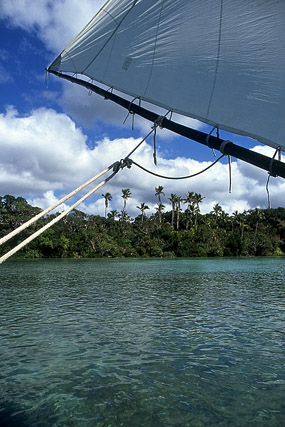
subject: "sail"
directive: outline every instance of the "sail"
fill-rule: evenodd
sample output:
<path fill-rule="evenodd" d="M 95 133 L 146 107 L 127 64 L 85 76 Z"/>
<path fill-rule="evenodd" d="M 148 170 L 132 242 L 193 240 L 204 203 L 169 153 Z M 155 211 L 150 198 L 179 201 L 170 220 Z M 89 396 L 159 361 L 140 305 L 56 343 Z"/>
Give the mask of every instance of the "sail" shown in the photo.
<path fill-rule="evenodd" d="M 273 147 L 285 147 L 285 0 L 253 0 L 109 0 L 82 31 L 63 51 L 50 66 L 48 70 L 85 75 L 91 79 L 143 100 L 234 133 L 248 136 Z"/>

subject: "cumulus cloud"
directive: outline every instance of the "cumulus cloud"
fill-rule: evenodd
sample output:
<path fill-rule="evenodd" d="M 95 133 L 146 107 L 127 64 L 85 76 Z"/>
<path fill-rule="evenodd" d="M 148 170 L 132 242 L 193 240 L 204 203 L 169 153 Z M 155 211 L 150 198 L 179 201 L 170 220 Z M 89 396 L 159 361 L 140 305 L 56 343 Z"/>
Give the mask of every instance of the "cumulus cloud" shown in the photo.
<path fill-rule="evenodd" d="M 1 0 L 0 7 L 0 14 L 3 19 L 8 19 L 11 26 L 18 27 L 28 31 L 34 31 L 37 35 L 46 45 L 49 50 L 55 53 L 59 53 L 76 35 L 94 15 L 105 2 L 104 0 L 85 0 L 79 4 L 77 0 L 41 0 L 40 2 L 37 0 Z"/>
<path fill-rule="evenodd" d="M 27 196 L 30 202 L 43 208 L 89 179 L 114 162 L 123 158 L 140 142 L 133 138 L 118 138 L 111 140 L 107 138 L 95 142 L 94 149 L 90 150 L 85 143 L 87 139 L 83 132 L 67 115 L 58 113 L 52 109 L 40 108 L 25 116 L 20 116 L 11 106 L 5 113 L 0 115 L 0 140 L 1 148 L 0 171 L 0 193 Z M 172 192 L 184 197 L 188 191 L 198 192 L 205 198 L 201 206 L 201 212 L 210 211 L 215 203 L 219 203 L 229 214 L 236 210 L 241 211 L 256 207 L 267 207 L 267 198 L 265 188 L 267 174 L 240 161 L 232 163 L 233 192 L 228 194 L 228 165 L 220 162 L 204 173 L 192 179 L 177 181 L 155 177 L 134 166 L 130 169 L 121 171 L 94 196 L 79 208 L 91 213 L 104 215 L 104 201 L 101 194 L 109 191 L 113 197 L 109 208 L 121 210 L 123 206 L 122 188 L 130 188 L 133 197 L 128 201 L 128 212 L 133 218 L 139 214 L 137 207 L 141 202 L 147 203 L 152 213 L 157 202 L 154 194 L 156 186 L 162 185 L 166 194 L 163 203 L 170 209 L 168 198 Z M 183 157 L 167 159 L 158 151 L 158 167 L 153 166 L 153 152 L 150 144 L 144 143 L 131 157 L 139 164 L 159 174 L 169 176 L 181 176 L 193 174 L 207 167 L 211 162 L 202 162 Z M 272 207 L 284 204 L 279 195 L 284 193 L 285 187 L 283 180 L 273 177 L 270 185 Z M 259 152 L 265 149 L 255 147 Z"/>
<path fill-rule="evenodd" d="M 33 204 L 45 208 L 55 200 L 92 177 L 111 163 L 126 156 L 139 141 L 133 138 L 106 138 L 98 140 L 94 135 L 93 149 L 88 149 L 86 133 L 77 125 L 92 128 L 95 133 L 99 122 L 103 122 L 120 127 L 127 113 L 114 104 L 94 95 L 90 96 L 81 87 L 63 83 L 63 93 L 46 90 L 42 96 L 43 103 L 58 101 L 65 114 L 61 114 L 52 109 L 39 108 L 21 117 L 13 106 L 0 116 L 0 142 L 1 146 L 0 169 L 0 194 L 24 195 Z M 150 175 L 135 167 L 121 171 L 114 179 L 100 190 L 98 195 L 94 196 L 79 207 L 88 213 L 104 215 L 104 201 L 101 194 L 109 191 L 113 197 L 109 208 L 120 210 L 123 206 L 121 188 L 130 188 L 132 196 L 127 205 L 128 212 L 133 217 L 140 213 L 136 206 L 143 202 L 147 203 L 152 213 L 157 200 L 154 195 L 156 186 L 162 185 L 166 194 L 163 203 L 170 209 L 168 198 L 172 192 L 184 197 L 189 190 L 200 193 L 204 198 L 200 208 L 203 213 L 210 211 L 217 202 L 229 213 L 235 210 L 241 211 L 257 207 L 267 207 L 267 197 L 265 189 L 267 173 L 241 161 L 234 161 L 232 165 L 232 177 L 233 185 L 232 194 L 228 193 L 229 179 L 227 163 L 219 163 L 206 172 L 190 180 L 180 181 L 167 180 Z M 36 35 L 50 51 L 52 59 L 67 45 L 103 4 L 105 0 L 86 0 L 79 5 L 77 0 L 1 0 L 0 5 L 0 16 L 12 27 L 19 27 Z M 159 132 L 158 168 L 153 165 L 153 154 L 151 146 L 145 142 L 132 157 L 137 162 L 161 175 L 178 176 L 193 174 L 207 167 L 211 163 L 194 160 L 183 155 L 168 160 L 164 154 L 167 150 L 163 144 L 171 144 L 174 137 L 171 132 L 163 130 Z M 285 205 L 279 194 L 284 194 L 285 187 L 284 180 L 277 178 L 270 178 L 270 195 L 272 207 Z M 11 78 L 6 66 L 5 52 L 1 50 L 0 55 L 0 83 L 7 83 Z M 174 115 L 173 120 L 195 128 L 200 128 L 204 125 L 192 119 Z M 135 124 L 143 136 L 149 131 L 149 122 L 136 117 Z M 275 153 L 273 149 L 257 146 L 255 150 L 271 156 Z M 27 53 L 33 46 L 22 42 L 22 48 Z M 159 114 L 166 114 L 162 109 L 150 107 Z"/>
<path fill-rule="evenodd" d="M 124 109 L 120 106 L 97 95 L 91 93 L 80 86 L 72 85 L 68 82 L 63 82 L 63 95 L 58 99 L 59 104 L 64 111 L 74 119 L 86 127 L 96 126 L 97 122 L 107 122 L 114 126 L 121 127 L 127 117 L 126 127 L 132 125 L 132 117 L 130 114 L 127 118 L 128 111 Z M 207 126 L 197 120 L 174 113 L 172 117 L 172 120 L 195 129 L 202 129 Z M 136 115 L 134 116 L 134 125 L 142 134 L 146 135 L 150 129 L 150 122 Z M 168 112 L 161 108 L 143 101 L 141 106 L 163 116 Z M 173 139 L 176 135 L 166 129 L 159 129 L 159 135 L 160 139 Z M 130 100 L 130 104 L 133 99 L 126 95 L 118 93 L 124 98 Z M 50 87 L 52 90 L 52 81 Z M 136 99 L 135 103 L 139 102 Z"/>
<path fill-rule="evenodd" d="M 86 0 L 79 5 L 76 0 L 67 0 L 57 1 L 43 0 L 39 2 L 35 0 L 26 1 L 20 0 L 3 0 L 0 4 L 0 14 L 2 19 L 6 19 L 10 26 L 19 27 L 29 32 L 34 32 L 38 37 L 55 56 L 59 53 L 89 21 L 105 2 L 104 0 Z M 97 96 L 88 96 L 88 92 L 77 86 L 63 81 L 63 95 L 58 98 L 59 105 L 75 120 L 83 126 L 92 127 L 103 121 L 115 126 L 121 126 L 126 116 L 126 111 L 116 105 Z M 183 124 L 199 129 L 204 126 L 201 122 L 174 114 L 173 119 Z M 136 115 L 135 122 L 136 128 L 147 134 L 150 124 Z M 0 65 L 0 82 L 5 83 L 11 78 L 7 71 Z M 144 107 L 163 115 L 167 112 L 162 109 L 144 102 Z M 23 38 L 21 49 L 30 51 L 36 48 Z M 172 133 L 164 129 L 160 133 L 160 138 L 174 138 Z M 47 99 L 49 93 L 52 98 L 52 91 L 43 93 Z"/>

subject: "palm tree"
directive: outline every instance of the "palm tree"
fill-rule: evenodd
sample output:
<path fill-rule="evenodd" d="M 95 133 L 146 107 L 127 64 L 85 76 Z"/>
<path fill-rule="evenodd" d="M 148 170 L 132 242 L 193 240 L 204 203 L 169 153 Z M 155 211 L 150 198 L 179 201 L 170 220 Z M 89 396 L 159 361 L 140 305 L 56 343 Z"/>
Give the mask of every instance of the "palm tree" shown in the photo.
<path fill-rule="evenodd" d="M 108 219 L 112 219 L 115 220 L 119 215 L 118 211 L 116 210 L 112 210 L 108 213 L 107 217 L 108 215 Z"/>
<path fill-rule="evenodd" d="M 161 222 L 161 214 L 165 207 L 165 205 L 164 205 L 160 202 L 158 202 L 157 207 L 155 207 L 156 210 L 158 214 L 159 220 L 160 224 Z"/>
<path fill-rule="evenodd" d="M 141 220 L 143 223 L 144 215 L 145 210 L 149 209 L 149 207 L 143 202 L 142 202 L 140 206 L 137 206 L 138 209 L 141 210 Z"/>
<path fill-rule="evenodd" d="M 155 187 L 155 196 L 158 196 L 158 200 L 160 204 L 161 200 L 161 195 L 164 195 L 165 197 L 165 192 L 164 194 L 163 189 L 165 187 L 161 186 L 157 186 L 159 187 Z"/>
<path fill-rule="evenodd" d="M 255 208 L 253 212 L 251 213 L 254 215 L 252 215 L 255 222 L 255 227 L 254 232 L 253 243 L 254 249 L 256 252 L 256 243 L 257 233 L 260 220 L 261 221 L 265 218 L 264 213 L 259 208 Z"/>
<path fill-rule="evenodd" d="M 122 196 L 124 200 L 123 211 L 125 211 L 127 199 L 131 197 L 131 194 L 130 189 L 126 188 L 128 189 L 122 189 L 123 196 L 122 194 Z"/>
<path fill-rule="evenodd" d="M 210 211 L 212 212 L 210 213 L 215 215 L 215 224 L 217 224 L 217 221 L 220 216 L 222 216 L 223 210 L 221 206 L 217 203 L 213 206 L 213 211 Z"/>
<path fill-rule="evenodd" d="M 173 193 L 171 193 L 171 197 L 169 199 L 171 203 L 172 207 L 172 211 L 171 224 L 173 228 L 174 220 L 174 214 L 176 206 L 177 195 Z"/>
<path fill-rule="evenodd" d="M 118 215 L 120 221 L 124 222 L 130 220 L 130 217 L 125 210 L 122 210 Z"/>
<path fill-rule="evenodd" d="M 179 225 L 180 213 L 181 209 L 180 206 L 182 199 L 180 196 L 176 196 L 176 203 L 175 201 L 176 207 L 176 227 L 177 231 L 179 229 Z"/>
<path fill-rule="evenodd" d="M 186 217 L 186 230 L 188 230 L 189 226 L 190 217 L 193 215 L 194 215 L 195 208 L 194 201 L 194 192 L 189 192 L 189 190 L 187 195 L 186 193 L 186 197 L 187 198 L 183 199 L 183 203 L 187 203 L 188 206 L 186 210 L 185 209 Z"/>
<path fill-rule="evenodd" d="M 105 192 L 107 193 L 101 195 L 104 197 L 105 201 L 105 219 L 107 214 L 107 209 L 109 205 L 109 201 L 113 200 L 112 199 L 112 197 L 110 193 L 109 192 Z"/>
<path fill-rule="evenodd" d="M 193 195 L 194 204 L 196 205 L 195 214 L 195 226 L 197 226 L 197 222 L 198 214 L 200 211 L 199 205 L 202 201 L 205 198 L 201 196 L 201 194 L 195 192 L 194 197 Z"/>

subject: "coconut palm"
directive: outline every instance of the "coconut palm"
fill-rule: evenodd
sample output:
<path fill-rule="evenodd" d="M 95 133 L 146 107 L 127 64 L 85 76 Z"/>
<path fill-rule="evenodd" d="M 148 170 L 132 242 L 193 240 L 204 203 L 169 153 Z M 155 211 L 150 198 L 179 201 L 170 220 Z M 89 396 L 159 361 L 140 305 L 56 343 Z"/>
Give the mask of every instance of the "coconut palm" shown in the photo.
<path fill-rule="evenodd" d="M 175 201 L 176 209 L 176 226 L 177 230 L 179 229 L 179 225 L 180 215 L 181 207 L 180 209 L 182 198 L 180 196 L 176 196 L 176 203 Z"/>
<path fill-rule="evenodd" d="M 112 197 L 110 193 L 109 192 L 105 192 L 107 193 L 101 195 L 104 197 L 105 201 L 105 219 L 107 214 L 107 209 L 109 205 L 109 201 L 113 200 L 112 199 Z"/>
<path fill-rule="evenodd" d="M 155 207 L 156 210 L 158 214 L 159 220 L 160 224 L 161 222 L 161 214 L 165 207 L 165 205 L 164 205 L 160 202 L 158 202 L 157 207 Z"/>
<path fill-rule="evenodd" d="M 173 228 L 174 220 L 174 216 L 176 205 L 177 195 L 173 193 L 171 193 L 171 195 L 169 199 L 171 203 L 172 209 L 171 224 Z"/>
<path fill-rule="evenodd" d="M 149 209 L 149 208 L 143 201 L 140 206 L 137 206 L 138 209 L 141 210 L 141 219 L 142 223 L 145 215 L 145 213 L 144 215 L 145 210 Z"/>
<path fill-rule="evenodd" d="M 112 219 L 114 220 L 119 216 L 119 212 L 116 210 L 112 210 L 108 213 L 107 217 L 108 215 L 108 219 Z"/>
<path fill-rule="evenodd" d="M 187 198 L 183 199 L 183 203 L 187 203 L 188 206 L 186 210 L 185 209 L 186 219 L 186 228 L 188 231 L 190 219 L 191 216 L 194 216 L 195 209 L 194 198 L 194 192 L 189 192 L 189 190 L 187 195 L 186 193 L 186 197 Z"/>
<path fill-rule="evenodd" d="M 255 251 L 256 249 L 256 242 L 257 234 L 258 230 L 259 222 L 265 218 L 265 216 L 263 212 L 259 208 L 255 208 L 252 213 L 252 216 L 255 222 L 254 235 L 253 240 L 253 244 Z"/>
<path fill-rule="evenodd" d="M 211 214 L 214 214 L 215 218 L 215 224 L 217 224 L 217 222 L 218 218 L 222 216 L 223 210 L 221 206 L 217 203 L 213 206 L 213 211 L 211 211 Z"/>
<path fill-rule="evenodd" d="M 129 188 L 125 189 L 122 189 L 123 196 L 122 194 L 122 196 L 124 201 L 123 210 L 124 211 L 125 211 L 127 199 L 131 197 L 131 193 Z"/>
<path fill-rule="evenodd" d="M 196 208 L 195 211 L 195 226 L 197 226 L 197 221 L 199 211 L 200 213 L 200 209 L 199 205 L 202 201 L 205 198 L 201 196 L 201 194 L 195 192 L 194 196 L 193 197 L 194 201 L 193 199 Z"/>
<path fill-rule="evenodd" d="M 118 215 L 120 221 L 125 222 L 130 220 L 130 217 L 125 210 L 122 210 Z"/>
<path fill-rule="evenodd" d="M 161 195 L 164 195 L 165 197 L 165 192 L 164 194 L 163 189 L 165 187 L 161 186 L 157 186 L 159 187 L 155 187 L 155 196 L 159 197 L 158 198 L 159 203 L 161 203 Z"/>

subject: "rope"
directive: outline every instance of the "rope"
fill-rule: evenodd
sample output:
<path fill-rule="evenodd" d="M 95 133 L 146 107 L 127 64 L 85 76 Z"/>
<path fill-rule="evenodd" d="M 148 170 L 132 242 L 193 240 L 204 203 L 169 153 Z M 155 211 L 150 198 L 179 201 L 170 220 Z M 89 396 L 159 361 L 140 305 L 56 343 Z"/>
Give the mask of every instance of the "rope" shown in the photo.
<path fill-rule="evenodd" d="M 8 252 L 0 258 L 0 265 L 2 263 L 48 229 L 63 218 L 80 204 L 111 179 L 121 169 L 125 167 L 130 168 L 132 164 L 134 164 L 143 170 L 155 176 L 167 179 L 175 179 L 177 180 L 190 178 L 198 175 L 213 167 L 224 155 L 224 154 L 209 166 L 197 173 L 183 177 L 169 177 L 160 175 L 150 171 L 140 165 L 129 158 L 151 134 L 156 131 L 157 126 L 162 126 L 163 120 L 169 112 L 164 116 L 159 116 L 152 127 L 151 131 L 147 134 L 127 156 L 119 161 L 115 162 L 107 168 L 61 199 L 57 202 L 35 216 L 7 235 L 0 239 L 0 245 L 7 241 L 28 227 L 40 218 L 76 194 L 94 181 L 113 168 L 113 173 L 104 180 L 71 206 L 55 218 Z"/>
<path fill-rule="evenodd" d="M 209 145 L 209 139 L 212 133 L 216 128 L 217 130 L 217 137 L 218 135 L 218 127 L 216 126 L 214 127 L 213 127 L 211 131 L 209 133 L 206 138 L 206 143 L 209 148 L 210 148 Z M 214 149 L 212 147 L 212 152 L 214 156 L 215 158 L 216 156 L 216 154 Z"/>
<path fill-rule="evenodd" d="M 130 103 L 128 108 L 128 112 L 123 122 L 124 125 L 127 119 L 128 119 L 129 115 L 132 115 L 132 130 L 134 130 L 134 119 L 135 115 L 131 109 L 131 107 L 133 103 L 136 99 L 141 99 L 138 97 L 134 97 Z"/>
<path fill-rule="evenodd" d="M 228 155 L 228 159 L 229 171 L 229 193 L 233 192 L 232 191 L 232 176 L 231 161 L 231 157 L 232 156 Z"/>
<path fill-rule="evenodd" d="M 215 165 L 218 161 L 224 157 L 224 154 L 222 155 L 210 165 L 204 169 L 194 174 L 186 176 L 180 177 L 174 177 L 164 176 L 153 172 L 143 167 L 133 160 L 132 159 L 132 163 L 146 172 L 157 177 L 163 178 L 166 179 L 179 180 L 191 178 L 199 175 L 206 171 Z"/>
<path fill-rule="evenodd" d="M 153 155 L 154 165 L 157 166 L 157 162 L 156 147 L 156 126 L 154 129 L 153 145 Z"/>
<path fill-rule="evenodd" d="M 125 158 L 120 161 L 115 162 L 96 176 L 92 178 L 60 200 L 25 223 L 7 235 L 0 239 L 0 245 L 7 241 L 28 227 L 40 218 L 76 194 L 94 181 L 113 168 L 113 173 L 84 196 L 54 219 L 19 244 L 0 258 L 0 264 L 6 260 L 17 252 L 61 219 L 74 209 L 81 203 L 112 178 L 121 169 L 125 167 L 131 168 L 132 161 L 129 157 L 148 137 L 155 130 L 158 125 L 159 124 L 155 122 L 151 130 L 145 138 L 141 140 L 133 150 Z"/>
<path fill-rule="evenodd" d="M 37 237 L 39 236 L 53 225 L 59 221 L 75 208 L 81 203 L 89 197 L 98 189 L 101 187 L 111 179 L 117 172 L 115 171 L 108 177 L 103 181 L 91 190 L 85 195 L 75 203 L 47 224 L 37 231 L 30 236 L 18 245 L 4 255 L 0 258 L 0 264 L 1 264 L 6 260 L 17 252 Z"/>
<path fill-rule="evenodd" d="M 268 176 L 266 184 L 266 189 L 268 201 L 268 207 L 270 210 L 271 206 L 270 198 L 269 185 L 270 178 L 271 176 L 275 177 L 277 176 L 272 173 L 272 170 L 273 162 L 277 154 L 278 154 L 278 159 L 280 162 L 281 158 L 281 148 L 282 147 L 278 146 L 274 154 L 269 163 L 269 169 Z"/>
<path fill-rule="evenodd" d="M 114 167 L 116 163 L 114 163 L 94 177 L 87 181 L 79 187 L 55 203 L 26 222 L 5 236 L 0 239 L 0 246 L 15 236 L 35 222 L 42 217 L 69 199 L 90 184 Z"/>

